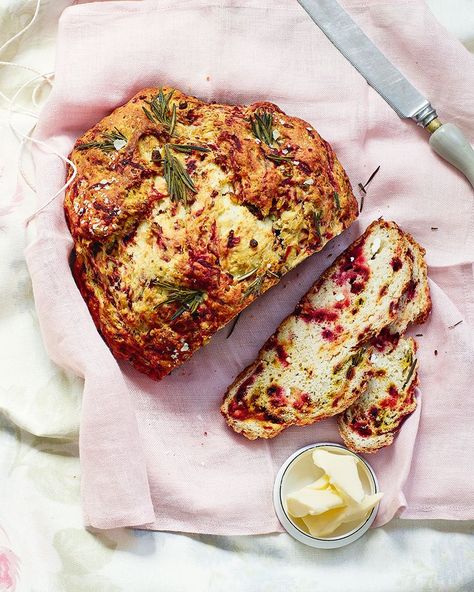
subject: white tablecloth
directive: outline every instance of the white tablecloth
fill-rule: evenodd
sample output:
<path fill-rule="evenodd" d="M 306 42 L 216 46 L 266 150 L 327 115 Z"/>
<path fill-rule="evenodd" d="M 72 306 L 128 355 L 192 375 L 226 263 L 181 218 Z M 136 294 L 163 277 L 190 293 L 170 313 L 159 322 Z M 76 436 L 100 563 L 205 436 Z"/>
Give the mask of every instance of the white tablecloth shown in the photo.
<path fill-rule="evenodd" d="M 474 524 L 463 522 L 393 520 L 388 526 L 371 531 L 361 540 L 341 550 L 320 551 L 304 547 L 285 534 L 254 537 L 218 537 L 124 530 L 95 534 L 83 530 L 79 497 L 80 482 L 77 443 L 82 382 L 52 365 L 43 348 L 23 254 L 25 231 L 21 221 L 33 210 L 34 195 L 25 189 L 23 200 L 12 201 L 18 167 L 19 143 L 7 125 L 8 113 L 4 107 L 0 111 L 0 575 L 0 590 L 27 592 L 148 592 L 281 591 L 372 592 L 474 591 Z M 45 72 L 54 70 L 55 33 L 59 16 L 70 0 L 42 0 L 38 21 L 0 55 L 0 60 L 13 60 Z M 443 24 L 474 52 L 474 4 L 472 0 L 429 0 L 429 5 Z M 0 7 L 0 45 L 29 21 L 37 0 L 2 0 Z M 11 97 L 20 84 L 35 74 L 2 66 L 0 70 L 0 90 Z M 25 132 L 35 120 L 17 114 L 12 121 Z M 34 179 L 26 154 L 22 164 L 30 180 Z M 22 105 L 34 110 L 29 93 L 24 93 Z"/>

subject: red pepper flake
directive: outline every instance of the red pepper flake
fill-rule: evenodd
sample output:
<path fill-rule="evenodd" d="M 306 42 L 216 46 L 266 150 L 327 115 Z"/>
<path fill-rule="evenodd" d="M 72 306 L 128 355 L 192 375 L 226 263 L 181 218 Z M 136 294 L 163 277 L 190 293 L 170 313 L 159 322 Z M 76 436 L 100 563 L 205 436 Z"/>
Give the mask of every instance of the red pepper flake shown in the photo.
<path fill-rule="evenodd" d="M 282 387 L 277 385 L 272 385 L 266 390 L 272 404 L 277 407 L 285 406 L 287 403 L 287 399 L 285 395 Z"/>
<path fill-rule="evenodd" d="M 389 388 L 389 396 L 380 402 L 380 407 L 385 408 L 394 409 L 397 405 L 399 394 L 395 386 L 391 385 Z"/>
<path fill-rule="evenodd" d="M 234 234 L 234 230 L 230 230 L 229 234 L 228 235 L 227 246 L 228 248 L 232 248 L 240 243 L 241 239 L 240 237 L 236 237 Z"/>
<path fill-rule="evenodd" d="M 371 344 L 379 351 L 385 351 L 386 347 L 390 345 L 394 346 L 398 343 L 399 339 L 398 333 L 392 334 L 386 326 L 378 335 L 371 340 Z"/>
<path fill-rule="evenodd" d="M 263 366 L 260 362 L 252 373 L 247 379 L 242 382 L 237 391 L 235 398 L 237 401 L 241 400 L 245 395 L 249 389 L 254 383 L 259 375 L 263 372 Z"/>
<path fill-rule="evenodd" d="M 310 403 L 310 398 L 308 394 L 307 393 L 303 393 L 293 402 L 293 407 L 298 410 L 302 409 L 304 406 Z"/>
<path fill-rule="evenodd" d="M 230 404 L 229 403 L 228 414 L 233 418 L 242 420 L 248 418 L 250 414 L 248 408 L 244 402 L 240 401 L 232 400 Z"/>
<path fill-rule="evenodd" d="M 402 262 L 400 258 L 398 257 L 393 257 L 391 261 L 391 265 L 393 269 L 395 272 L 399 271 L 402 267 Z"/>
<path fill-rule="evenodd" d="M 371 435 L 372 431 L 370 427 L 368 426 L 366 422 L 362 421 L 353 421 L 351 424 L 351 428 L 355 431 L 362 437 L 367 437 Z"/>
<path fill-rule="evenodd" d="M 282 344 L 277 344 L 275 348 L 277 357 L 280 362 L 282 366 L 287 367 L 289 366 L 288 357 L 288 353 L 285 349 Z"/>
<path fill-rule="evenodd" d="M 338 312 L 327 309 L 321 309 L 323 308 L 315 309 L 308 305 L 298 305 L 296 309 L 296 315 L 306 322 L 314 322 L 318 323 L 329 322 L 335 321 L 338 317 Z"/>

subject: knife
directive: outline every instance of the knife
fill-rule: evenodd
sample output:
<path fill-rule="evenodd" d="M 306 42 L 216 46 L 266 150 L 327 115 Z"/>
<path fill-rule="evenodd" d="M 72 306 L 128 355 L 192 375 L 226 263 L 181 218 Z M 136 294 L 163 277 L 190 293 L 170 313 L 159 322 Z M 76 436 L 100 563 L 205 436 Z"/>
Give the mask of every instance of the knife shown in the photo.
<path fill-rule="evenodd" d="M 334 45 L 401 118 L 410 118 L 430 133 L 429 144 L 434 151 L 463 173 L 474 188 L 474 150 L 465 136 L 458 127 L 450 123 L 441 123 L 435 110 L 430 103 L 391 63 L 355 23 L 336 0 L 298 0 L 299 4 L 306 10 L 311 18 Z"/>

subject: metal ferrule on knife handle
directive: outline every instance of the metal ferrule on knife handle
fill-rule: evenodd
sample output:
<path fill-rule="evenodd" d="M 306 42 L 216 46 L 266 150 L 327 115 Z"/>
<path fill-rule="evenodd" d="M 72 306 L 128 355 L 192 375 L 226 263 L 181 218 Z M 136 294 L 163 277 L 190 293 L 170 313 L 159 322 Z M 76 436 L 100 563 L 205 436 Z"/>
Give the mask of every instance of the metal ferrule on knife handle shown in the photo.
<path fill-rule="evenodd" d="M 429 124 L 438 117 L 437 113 L 430 103 L 426 103 L 428 104 L 414 114 L 411 118 L 420 126 L 424 128 L 428 128 Z"/>

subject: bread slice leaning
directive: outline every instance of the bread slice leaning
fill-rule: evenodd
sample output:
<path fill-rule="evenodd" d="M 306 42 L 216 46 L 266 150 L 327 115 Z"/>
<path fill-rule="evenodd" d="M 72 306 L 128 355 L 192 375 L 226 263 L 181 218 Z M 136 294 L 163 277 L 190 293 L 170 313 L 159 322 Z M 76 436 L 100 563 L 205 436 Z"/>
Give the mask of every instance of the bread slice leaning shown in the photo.
<path fill-rule="evenodd" d="M 250 439 L 273 437 L 291 425 L 306 425 L 341 412 L 360 396 L 372 374 L 370 358 L 370 341 L 396 319 L 400 298 L 407 292 L 413 273 L 413 258 L 407 255 L 409 245 L 403 233 L 395 223 L 379 220 L 372 223 L 362 235 L 328 268 L 259 352 L 257 360 L 240 374 L 225 394 L 221 410 L 229 426 Z"/>
<path fill-rule="evenodd" d="M 346 446 L 356 452 L 371 453 L 392 443 L 404 419 L 414 411 L 417 404 L 414 393 L 417 382 L 417 373 L 416 344 L 413 338 L 401 338 L 395 347 L 386 352 L 374 352 L 371 356 L 373 374 L 364 393 L 347 409 L 339 416 L 338 423 L 339 431 Z"/>
<path fill-rule="evenodd" d="M 371 356 L 373 374 L 368 383 L 366 391 L 345 411 L 338 418 L 339 431 L 347 447 L 356 452 L 373 452 L 392 443 L 404 419 L 416 409 L 414 390 L 417 383 L 416 344 L 413 339 L 399 339 L 410 323 L 423 323 L 431 312 L 431 302 L 427 274 L 427 268 L 424 258 L 425 251 L 410 235 L 404 234 L 409 247 L 407 253 L 413 260 L 412 277 L 407 289 L 399 301 L 397 319 L 385 329 L 372 341 L 376 348 Z"/>

